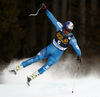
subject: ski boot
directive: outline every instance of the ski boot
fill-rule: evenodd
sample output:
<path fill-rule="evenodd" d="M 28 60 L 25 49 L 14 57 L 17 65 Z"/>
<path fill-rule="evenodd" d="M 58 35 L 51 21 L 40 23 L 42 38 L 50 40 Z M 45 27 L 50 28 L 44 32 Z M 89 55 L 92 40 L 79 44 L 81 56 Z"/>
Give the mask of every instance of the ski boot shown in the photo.
<path fill-rule="evenodd" d="M 20 65 L 19 65 L 13 69 L 11 70 L 9 70 L 9 72 L 15 74 L 16 75 L 18 71 L 22 69 L 23 67 L 21 63 Z"/>
<path fill-rule="evenodd" d="M 29 87 L 30 85 L 30 81 L 34 79 L 40 75 L 38 71 L 36 71 L 36 72 L 31 75 L 32 76 L 27 77 L 27 83 Z"/>

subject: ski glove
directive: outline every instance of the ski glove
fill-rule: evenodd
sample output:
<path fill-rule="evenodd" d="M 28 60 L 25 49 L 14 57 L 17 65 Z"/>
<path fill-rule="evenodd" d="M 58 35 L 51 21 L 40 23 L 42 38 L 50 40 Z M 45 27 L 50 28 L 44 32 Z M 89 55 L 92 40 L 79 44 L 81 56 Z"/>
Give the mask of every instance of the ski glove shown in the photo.
<path fill-rule="evenodd" d="M 46 10 L 47 9 L 45 4 L 43 3 L 39 6 L 43 9 Z"/>
<path fill-rule="evenodd" d="M 82 62 L 82 58 L 79 56 L 77 56 L 77 60 L 79 63 Z"/>

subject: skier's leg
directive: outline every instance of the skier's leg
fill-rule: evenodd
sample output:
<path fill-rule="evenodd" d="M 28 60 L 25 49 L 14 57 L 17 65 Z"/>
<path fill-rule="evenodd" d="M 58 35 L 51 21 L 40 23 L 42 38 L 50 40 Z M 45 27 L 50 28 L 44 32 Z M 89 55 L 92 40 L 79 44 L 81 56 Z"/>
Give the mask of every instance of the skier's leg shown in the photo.
<path fill-rule="evenodd" d="M 47 70 L 54 64 L 53 60 L 48 60 L 48 62 L 42 67 L 37 71 L 41 74 L 42 74 Z"/>
<path fill-rule="evenodd" d="M 26 80 L 29 81 L 26 83 L 30 83 L 31 80 L 36 78 L 38 76 L 42 74 L 47 70 L 54 64 L 57 62 L 63 53 L 63 51 L 61 51 L 56 48 L 51 44 L 48 46 L 48 50 L 47 54 L 49 55 L 48 62 L 42 67 L 37 71 L 37 74 L 36 72 L 31 75 L 32 76 L 30 76 L 26 78 L 30 80 Z"/>
<path fill-rule="evenodd" d="M 47 48 L 45 48 L 42 50 L 34 57 L 22 62 L 21 64 L 16 66 L 14 69 L 13 69 L 9 71 L 15 74 L 17 74 L 18 71 L 28 66 L 33 63 L 37 62 L 47 57 Z"/>
<path fill-rule="evenodd" d="M 57 52 L 55 53 L 57 54 L 53 53 L 50 57 L 49 55 L 48 61 L 45 65 L 38 70 L 39 74 L 41 75 L 42 74 L 47 70 L 54 64 L 57 63 L 57 62 L 60 58 L 63 52 L 61 51 Z"/>
<path fill-rule="evenodd" d="M 50 56 L 48 59 L 47 63 L 37 71 L 31 75 L 27 78 L 27 83 L 29 86 L 30 81 L 34 79 L 38 76 L 42 74 L 47 70 L 54 64 L 58 61 L 57 60 L 54 56 Z"/>
<path fill-rule="evenodd" d="M 29 66 L 31 64 L 39 61 L 46 58 L 47 56 L 47 48 L 45 48 L 41 50 L 36 56 L 31 58 L 27 60 L 22 62 L 22 66 L 25 67 Z"/>
<path fill-rule="evenodd" d="M 44 72 L 50 68 L 53 64 L 54 62 L 52 60 L 48 60 L 48 62 L 42 67 L 37 71 L 33 73 L 33 74 L 28 77 L 27 78 L 27 83 L 30 87 L 30 81 L 34 79 L 40 75 L 44 73 L 42 72 Z"/>

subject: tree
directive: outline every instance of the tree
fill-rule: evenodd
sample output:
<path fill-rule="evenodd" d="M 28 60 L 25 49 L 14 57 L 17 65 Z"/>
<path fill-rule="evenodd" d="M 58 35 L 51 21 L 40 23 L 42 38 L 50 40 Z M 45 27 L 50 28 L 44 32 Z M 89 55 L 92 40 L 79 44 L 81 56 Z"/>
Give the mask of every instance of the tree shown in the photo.
<path fill-rule="evenodd" d="M 84 0 L 80 0 L 80 20 L 79 33 L 79 44 L 81 48 L 81 49 L 85 47 L 85 39 L 86 35 L 85 34 L 85 5 L 86 1 Z"/>
<path fill-rule="evenodd" d="M 5 0 L 0 0 L 0 61 L 7 62 L 8 62 L 13 58 L 14 58 L 20 49 L 21 47 L 21 40 L 24 36 L 24 32 L 25 32 L 20 26 L 18 19 L 18 16 L 20 12 L 20 9 L 18 9 L 18 1 L 10 0 L 9 1 Z"/>
<path fill-rule="evenodd" d="M 53 11 L 52 12 L 55 18 L 59 21 L 58 19 L 59 15 L 59 10 L 60 12 L 59 7 L 59 0 L 53 0 Z M 52 40 L 54 38 L 56 30 L 55 29 L 54 24 L 52 27 Z"/>
<path fill-rule="evenodd" d="M 36 7 L 35 0 L 30 0 L 28 4 L 30 7 L 27 7 L 26 5 L 26 10 L 30 9 L 29 10 L 29 11 L 27 15 L 27 28 L 28 28 L 25 39 L 24 38 L 25 44 L 23 44 L 23 49 L 22 47 L 23 51 L 23 55 L 24 57 L 29 56 L 32 52 L 33 54 L 33 50 L 36 44 L 36 34 L 35 23 L 36 25 L 35 21 L 36 17 L 28 17 L 28 14 L 33 13 L 37 12 L 36 11 Z"/>
<path fill-rule="evenodd" d="M 61 22 L 64 24 L 66 20 L 67 7 L 67 0 L 62 0 L 62 4 L 61 13 Z"/>

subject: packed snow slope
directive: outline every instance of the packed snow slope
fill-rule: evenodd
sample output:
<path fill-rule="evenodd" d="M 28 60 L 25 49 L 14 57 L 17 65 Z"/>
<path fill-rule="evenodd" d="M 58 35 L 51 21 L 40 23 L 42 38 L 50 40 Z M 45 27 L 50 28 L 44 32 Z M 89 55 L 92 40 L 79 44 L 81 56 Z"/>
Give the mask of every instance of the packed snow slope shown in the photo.
<path fill-rule="evenodd" d="M 13 68 L 19 64 L 24 60 L 27 60 L 25 59 L 21 60 L 14 60 L 1 72 L 0 79 L 0 97 L 100 97 L 100 83 L 99 72 L 97 72 L 98 68 L 94 69 L 92 66 L 90 71 L 87 71 L 87 68 L 84 67 L 84 65 L 81 66 L 75 81 L 74 88 L 74 93 L 72 93 L 73 88 L 74 76 L 76 72 L 77 68 L 77 63 L 73 61 L 74 59 L 70 61 L 70 59 L 69 59 L 62 61 L 61 60 L 57 63 L 54 65 L 48 70 L 43 74 L 35 79 L 31 82 L 31 86 L 30 87 L 26 84 L 27 76 L 31 75 L 32 73 L 36 71 L 42 66 L 46 63 L 43 61 L 38 62 L 31 65 L 25 68 L 20 71 L 19 71 L 17 75 L 10 74 L 9 71 L 9 70 Z"/>

